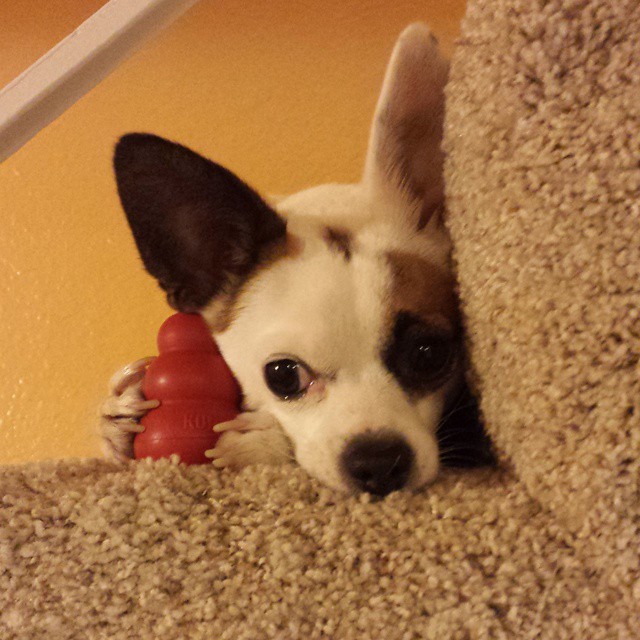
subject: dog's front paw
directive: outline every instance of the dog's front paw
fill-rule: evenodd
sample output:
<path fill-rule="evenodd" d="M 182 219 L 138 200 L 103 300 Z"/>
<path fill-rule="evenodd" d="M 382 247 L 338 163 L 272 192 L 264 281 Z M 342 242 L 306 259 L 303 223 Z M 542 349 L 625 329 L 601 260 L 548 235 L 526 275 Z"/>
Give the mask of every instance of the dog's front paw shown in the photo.
<path fill-rule="evenodd" d="M 124 461 L 133 458 L 133 441 L 137 433 L 141 433 L 144 429 L 138 422 L 149 411 L 159 406 L 159 400 L 145 400 L 141 390 L 142 381 L 148 366 L 155 358 L 151 357 L 139 360 L 124 367 L 114 374 L 109 385 L 110 393 L 100 408 L 100 434 L 106 455 L 120 461 Z"/>
<path fill-rule="evenodd" d="M 214 448 L 207 451 L 205 455 L 212 459 L 212 464 L 219 468 L 239 469 L 254 464 L 262 464 L 277 465 L 292 459 L 291 446 L 290 442 L 273 416 L 262 412 L 249 412 L 238 415 L 234 420 L 216 425 L 213 430 L 222 433 Z"/>

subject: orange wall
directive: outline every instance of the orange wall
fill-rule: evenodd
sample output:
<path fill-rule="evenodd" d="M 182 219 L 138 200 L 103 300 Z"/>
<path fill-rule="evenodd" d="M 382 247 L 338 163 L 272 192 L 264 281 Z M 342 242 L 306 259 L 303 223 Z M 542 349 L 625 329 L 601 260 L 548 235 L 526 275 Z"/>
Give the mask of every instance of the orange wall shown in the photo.
<path fill-rule="evenodd" d="M 450 51 L 464 7 L 464 0 L 335 0 L 315 1 L 203 0 L 0 167 L 0 463 L 99 454 L 95 414 L 111 373 L 124 363 L 155 352 L 155 330 L 170 311 L 158 289 L 141 267 L 117 200 L 109 162 L 116 137 L 132 129 L 155 132 L 188 145 L 230 168 L 264 193 L 285 193 L 324 181 L 352 181 L 359 177 L 371 115 L 388 55 L 398 33 L 411 21 L 426 20 Z M 2 81 L 17 73 L 87 15 L 86 0 L 53 3 L 67 18 L 56 21 L 46 15 L 42 2 L 5 3 L 0 19 L 12 41 L 1 46 Z M 21 5 L 21 14 L 14 13 L 11 6 Z"/>

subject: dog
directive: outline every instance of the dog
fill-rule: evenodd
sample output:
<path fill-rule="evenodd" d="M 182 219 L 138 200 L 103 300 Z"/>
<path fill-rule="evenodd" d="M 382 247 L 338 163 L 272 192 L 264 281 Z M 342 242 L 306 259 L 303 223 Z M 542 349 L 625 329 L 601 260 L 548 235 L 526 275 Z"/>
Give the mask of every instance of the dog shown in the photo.
<path fill-rule="evenodd" d="M 237 468 L 256 463 L 275 464 L 292 459 L 323 483 L 339 490 L 383 496 L 395 490 L 420 488 L 436 479 L 444 447 L 439 448 L 438 430 L 447 414 L 455 412 L 465 394 L 463 335 L 451 259 L 451 244 L 442 220 L 444 194 L 442 136 L 448 63 L 439 52 L 437 41 L 424 24 L 413 24 L 404 30 L 393 49 L 374 116 L 362 178 L 358 184 L 326 184 L 269 203 L 233 173 L 179 144 L 145 133 L 122 136 L 115 149 L 114 166 L 119 195 L 143 263 L 177 311 L 202 314 L 243 391 L 243 412 L 235 419 L 214 428 L 222 433 L 216 447 L 207 453 L 216 467 Z M 133 436 L 142 430 L 137 420 L 159 403 L 142 398 L 140 383 L 149 358 L 125 367 L 112 378 L 110 395 L 102 407 L 102 432 L 106 448 L 117 459 L 131 458 Z M 462 441 L 478 454 L 474 461 L 487 461 L 486 443 L 473 430 L 460 427 Z"/>

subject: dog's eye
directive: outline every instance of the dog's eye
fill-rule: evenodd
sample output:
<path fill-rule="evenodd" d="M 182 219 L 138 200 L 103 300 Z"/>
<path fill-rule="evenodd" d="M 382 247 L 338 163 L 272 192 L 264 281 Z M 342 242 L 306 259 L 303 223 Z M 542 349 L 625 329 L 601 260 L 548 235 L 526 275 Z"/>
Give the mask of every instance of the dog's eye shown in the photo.
<path fill-rule="evenodd" d="M 446 369 L 452 352 L 449 340 L 431 336 L 418 335 L 408 337 L 407 345 L 406 362 L 408 369 L 421 377 L 438 375 L 442 371 Z"/>
<path fill-rule="evenodd" d="M 306 365 L 300 362 L 286 358 L 273 361 L 266 364 L 264 370 L 264 374 L 266 383 L 269 388 L 275 395 L 284 400 L 294 400 L 302 397 L 313 381 L 313 376 Z"/>
<path fill-rule="evenodd" d="M 458 352 L 457 341 L 447 334 L 429 327 L 420 321 L 406 314 L 399 314 L 391 341 L 384 354 L 384 360 L 387 367 L 405 389 L 415 392 L 425 392 L 436 388 L 445 382 L 453 367 Z"/>

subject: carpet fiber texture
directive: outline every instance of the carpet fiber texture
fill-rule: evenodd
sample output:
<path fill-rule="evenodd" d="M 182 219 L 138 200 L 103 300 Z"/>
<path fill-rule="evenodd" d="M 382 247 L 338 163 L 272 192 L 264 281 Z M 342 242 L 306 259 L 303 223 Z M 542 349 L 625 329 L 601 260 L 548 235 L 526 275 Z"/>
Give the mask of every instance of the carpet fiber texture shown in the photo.
<path fill-rule="evenodd" d="M 448 89 L 447 150 L 446 180 L 451 231 L 475 377 L 487 428 L 504 460 L 509 460 L 531 495 L 553 512 L 583 550 L 589 567 L 608 572 L 610 583 L 621 586 L 621 601 L 635 606 L 636 635 L 640 636 L 640 246 L 640 4 L 635 0 L 490 0 L 470 4 Z"/>
<path fill-rule="evenodd" d="M 296 466 L 251 468 L 237 474 L 164 462 L 118 465 L 99 460 L 54 462 L 0 468 L 0 639 L 188 638 L 475 639 L 525 638 L 626 640 L 640 637 L 640 318 L 640 4 L 633 0 L 472 0 L 452 66 L 446 126 L 448 222 L 453 237 L 474 380 L 487 428 L 495 441 L 502 468 L 444 473 L 435 485 L 420 493 L 394 493 L 382 501 L 340 495 L 319 485 Z"/>
<path fill-rule="evenodd" d="M 0 533 L 0 636 L 3 640 L 51 638 L 218 638 L 222 639 L 301 638 L 586 638 L 628 637 L 630 611 L 621 605 L 619 588 L 604 583 L 598 573 L 587 569 L 572 540 L 509 473 L 487 470 L 446 474 L 430 491 L 417 494 L 396 493 L 379 502 L 345 497 L 316 483 L 297 467 L 247 469 L 236 475 L 211 468 L 143 462 L 122 467 L 99 460 L 7 467 L 0 472 L 3 491 Z"/>

